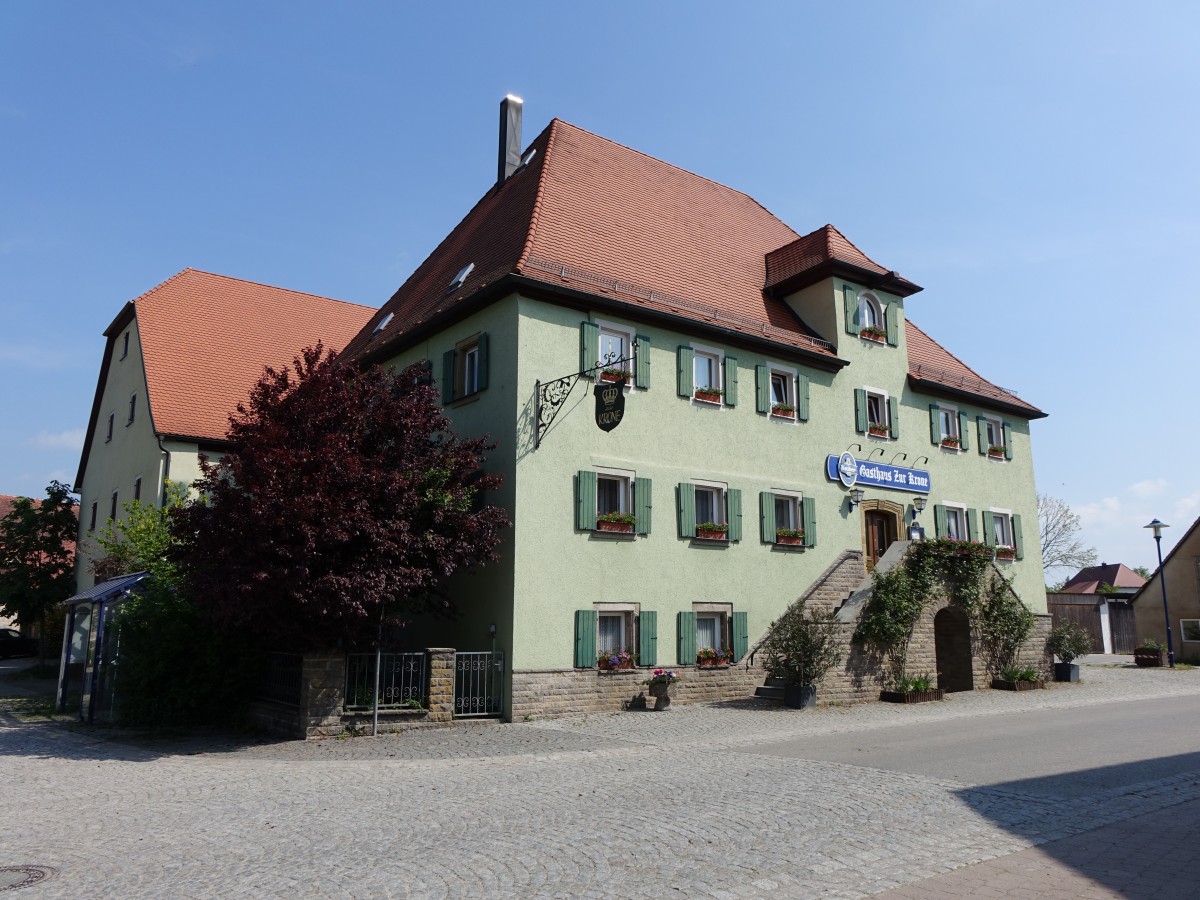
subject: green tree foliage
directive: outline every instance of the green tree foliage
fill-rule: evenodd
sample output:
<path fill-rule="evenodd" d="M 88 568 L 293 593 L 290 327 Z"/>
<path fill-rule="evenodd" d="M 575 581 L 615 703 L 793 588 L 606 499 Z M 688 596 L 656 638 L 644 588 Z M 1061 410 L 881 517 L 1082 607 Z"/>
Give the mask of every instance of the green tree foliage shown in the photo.
<path fill-rule="evenodd" d="M 770 677 L 781 678 L 787 684 L 810 686 L 820 681 L 828 671 L 841 662 L 843 655 L 840 642 L 840 626 L 832 614 L 808 610 L 802 598 L 772 624 L 760 648 L 764 655 L 763 666 Z"/>
<path fill-rule="evenodd" d="M 39 661 L 44 666 L 47 652 L 56 648 L 49 647 L 48 623 L 58 618 L 59 604 L 74 592 L 74 544 L 78 529 L 76 506 L 68 486 L 54 480 L 47 488 L 46 497 L 38 501 L 28 498 L 18 498 L 9 514 L 0 520 L 0 611 L 15 618 L 23 629 L 36 624 L 41 635 Z"/>
<path fill-rule="evenodd" d="M 123 517 L 117 522 L 109 520 L 94 539 L 105 555 L 92 564 L 93 574 L 102 579 L 140 571 L 148 571 L 159 584 L 172 588 L 178 588 L 181 579 L 178 565 L 174 557 L 179 548 L 179 540 L 170 529 L 170 517 L 173 511 L 184 506 L 187 499 L 187 486 L 177 482 L 167 482 L 163 506 L 135 501 L 123 503 Z"/>

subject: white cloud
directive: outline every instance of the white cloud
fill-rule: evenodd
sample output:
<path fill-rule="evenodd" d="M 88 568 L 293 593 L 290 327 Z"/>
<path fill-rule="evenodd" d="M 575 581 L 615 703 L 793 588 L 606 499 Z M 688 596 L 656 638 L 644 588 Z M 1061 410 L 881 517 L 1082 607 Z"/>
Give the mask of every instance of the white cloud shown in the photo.
<path fill-rule="evenodd" d="M 1166 479 L 1158 479 L 1141 481 L 1130 485 L 1127 490 L 1135 496 L 1142 499 L 1150 498 L 1161 495 L 1165 491 L 1169 483 Z"/>
<path fill-rule="evenodd" d="M 1181 526 L 1183 530 L 1190 526 L 1200 512 L 1200 492 L 1196 492 L 1190 495 L 1177 499 L 1174 504 L 1173 513 L 1176 521 L 1168 524 Z"/>
<path fill-rule="evenodd" d="M 1092 502 L 1073 509 L 1079 516 L 1083 527 L 1110 527 L 1119 523 L 1122 507 L 1120 499 L 1116 497 L 1105 497 L 1098 501 Z"/>
<path fill-rule="evenodd" d="M 42 431 L 30 439 L 28 443 L 33 446 L 48 449 L 64 449 L 79 452 L 82 448 L 85 435 L 85 429 L 71 429 L 54 433 Z"/>

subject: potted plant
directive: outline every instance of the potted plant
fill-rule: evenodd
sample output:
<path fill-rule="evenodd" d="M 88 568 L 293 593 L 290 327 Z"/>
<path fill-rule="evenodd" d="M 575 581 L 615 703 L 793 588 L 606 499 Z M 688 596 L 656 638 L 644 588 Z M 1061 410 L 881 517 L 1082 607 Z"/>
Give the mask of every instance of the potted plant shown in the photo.
<path fill-rule="evenodd" d="M 616 382 L 629 380 L 629 372 L 622 368 L 616 367 L 606 367 L 600 370 L 600 380 L 604 382 Z"/>
<path fill-rule="evenodd" d="M 1001 445 L 990 445 L 987 450 L 987 454 L 989 458 L 998 459 L 1005 459 L 1005 447 Z"/>
<path fill-rule="evenodd" d="M 998 560 L 1007 561 L 1011 561 L 1015 559 L 1016 553 L 1015 549 L 1012 547 L 1004 545 L 999 545 L 995 547 L 995 558 Z"/>
<path fill-rule="evenodd" d="M 960 439 L 952 436 L 944 436 L 940 442 L 940 446 L 944 448 L 958 450 L 961 445 Z"/>
<path fill-rule="evenodd" d="M 803 544 L 803 540 L 804 534 L 803 530 L 795 529 L 782 528 L 775 531 L 775 542 L 782 545 L 799 546 Z"/>
<path fill-rule="evenodd" d="M 902 675 L 894 680 L 892 689 L 881 691 L 880 699 L 885 702 L 903 703 L 908 704 L 933 701 L 940 701 L 944 699 L 944 690 L 933 686 L 933 675 L 927 672 L 917 675 Z"/>
<path fill-rule="evenodd" d="M 728 532 L 728 524 L 724 523 L 704 522 L 696 525 L 696 538 L 706 540 L 725 540 Z"/>
<path fill-rule="evenodd" d="M 636 520 L 635 515 L 624 513 L 605 513 L 597 516 L 597 530 L 605 532 L 626 533 L 632 533 Z"/>
<path fill-rule="evenodd" d="M 1153 639 L 1144 639 L 1134 650 L 1134 656 L 1135 664 L 1139 667 L 1161 667 L 1163 663 L 1163 653 L 1165 645 Z"/>
<path fill-rule="evenodd" d="M 694 392 L 695 399 L 712 403 L 720 403 L 725 391 L 719 389 L 707 387 L 697 387 Z"/>
<path fill-rule="evenodd" d="M 1036 669 L 1015 664 L 1010 664 L 1001 669 L 999 677 L 992 680 L 991 685 L 993 689 L 1016 691 L 1025 691 L 1044 687 L 1044 683 Z"/>
<path fill-rule="evenodd" d="M 774 403 L 771 407 L 771 415 L 787 418 L 795 419 L 795 405 L 788 403 Z"/>
<path fill-rule="evenodd" d="M 840 626 L 832 614 L 807 610 L 803 598 L 772 624 L 760 648 L 763 653 L 763 665 L 769 677 L 781 679 L 784 684 L 784 701 L 789 707 L 803 709 L 816 706 L 816 686 L 831 669 L 840 663 L 843 657 L 843 647 Z"/>
<path fill-rule="evenodd" d="M 597 667 L 603 671 L 625 670 L 632 669 L 636 661 L 636 654 L 630 650 L 621 649 L 599 653 L 597 660 Z"/>
<path fill-rule="evenodd" d="M 713 667 L 727 665 L 732 659 L 732 651 L 727 648 L 704 647 L 697 650 L 697 664 L 702 667 Z"/>
<path fill-rule="evenodd" d="M 867 326 L 859 330 L 859 337 L 876 342 L 882 342 L 886 340 L 887 335 L 886 331 L 875 326 Z"/>
<path fill-rule="evenodd" d="M 1047 652 L 1059 658 L 1060 662 L 1055 663 L 1054 672 L 1056 682 L 1077 682 L 1079 678 L 1079 666 L 1073 660 L 1091 651 L 1091 640 L 1087 631 L 1075 623 L 1063 621 L 1055 625 L 1052 629 L 1046 645 Z"/>
<path fill-rule="evenodd" d="M 890 426 L 884 423 L 873 423 L 868 423 L 868 431 L 869 435 L 879 437 L 886 437 L 890 436 Z"/>
<path fill-rule="evenodd" d="M 650 695 L 655 698 L 654 711 L 666 710 L 670 706 L 669 688 L 681 678 L 676 672 L 660 668 L 656 668 L 648 679 L 642 682 L 648 687 Z"/>

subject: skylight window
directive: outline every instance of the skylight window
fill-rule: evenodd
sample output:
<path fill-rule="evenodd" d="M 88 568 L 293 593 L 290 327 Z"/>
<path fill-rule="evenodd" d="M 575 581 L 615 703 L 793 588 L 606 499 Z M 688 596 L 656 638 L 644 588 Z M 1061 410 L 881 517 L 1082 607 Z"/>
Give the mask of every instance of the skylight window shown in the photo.
<path fill-rule="evenodd" d="M 394 313 L 390 312 L 374 327 L 373 334 L 377 334 L 386 328 L 394 318 Z"/>
<path fill-rule="evenodd" d="M 475 267 L 475 263 L 469 263 L 459 271 L 449 286 L 447 291 L 451 292 L 461 287 L 465 282 Z"/>

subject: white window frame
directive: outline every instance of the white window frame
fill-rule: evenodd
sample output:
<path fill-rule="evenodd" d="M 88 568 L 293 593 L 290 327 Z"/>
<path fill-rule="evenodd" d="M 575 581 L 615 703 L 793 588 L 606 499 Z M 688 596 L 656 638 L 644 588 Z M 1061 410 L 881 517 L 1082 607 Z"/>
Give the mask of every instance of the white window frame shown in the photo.
<path fill-rule="evenodd" d="M 947 451 L 960 452 L 962 448 L 962 436 L 960 426 L 959 410 L 957 406 L 945 405 L 938 403 L 938 414 L 939 430 L 941 434 L 940 441 L 950 437 L 959 441 L 958 447 L 943 447 Z M 947 424 L 950 430 L 947 432 Z"/>
<path fill-rule="evenodd" d="M 859 332 L 868 327 L 873 327 L 882 331 L 886 331 L 885 313 L 883 305 L 876 295 L 869 291 L 863 291 L 858 294 L 858 302 L 855 315 L 855 323 Z M 866 321 L 865 311 L 876 321 L 870 322 Z"/>
<path fill-rule="evenodd" d="M 1181 619 L 1179 621 L 1180 629 L 1179 633 L 1183 642 L 1190 643 L 1196 643 L 1200 642 L 1200 619 Z M 1188 638 L 1185 623 L 1195 623 L 1195 631 L 1196 637 Z"/>
<path fill-rule="evenodd" d="M 459 342 L 455 346 L 454 363 L 455 367 L 454 376 L 454 400 L 456 401 L 476 395 L 479 391 L 478 383 L 479 379 L 479 338 L 483 332 L 479 332 Z"/>
<path fill-rule="evenodd" d="M 592 467 L 597 477 L 596 504 L 596 516 L 614 511 L 612 510 L 601 511 L 600 506 L 600 484 L 601 479 L 613 480 L 621 482 L 620 503 L 620 509 L 615 511 L 622 513 L 631 513 L 633 500 L 632 493 L 636 477 L 635 471 L 603 467 Z"/>
<path fill-rule="evenodd" d="M 797 405 L 797 380 L 798 374 L 796 369 L 774 365 L 770 365 L 769 370 L 770 415 L 776 418 L 794 424 L 799 420 L 796 411 Z M 775 398 L 775 384 L 777 378 L 782 379 L 785 398 L 782 402 L 789 404 L 794 408 L 791 416 L 774 413 L 773 409 L 777 402 Z"/>
<path fill-rule="evenodd" d="M 968 532 L 966 513 L 967 508 L 965 504 L 953 501 L 947 501 L 942 504 L 946 512 L 946 527 L 947 537 L 954 540 L 963 541 L 970 540 Z M 955 537 L 951 535 L 951 516 L 952 512 L 957 519 L 959 536 Z"/>
<path fill-rule="evenodd" d="M 633 358 L 636 339 L 636 333 L 632 328 L 605 320 L 596 320 L 595 323 L 598 327 L 597 345 L 594 349 L 596 354 L 595 361 L 600 370 L 606 367 L 603 361 L 604 356 L 602 350 L 605 336 L 618 337 L 624 342 L 625 348 L 622 356 L 628 358 L 628 362 L 621 364 L 627 374 L 627 386 L 631 385 L 634 378 L 634 362 Z M 599 376 L 599 370 L 595 375 Z"/>
<path fill-rule="evenodd" d="M 864 385 L 863 389 L 866 395 L 866 407 L 868 429 L 867 434 L 868 438 L 879 440 L 890 440 L 891 425 L 890 398 L 888 391 L 873 387 Z M 889 433 L 885 435 L 874 435 L 870 433 L 871 420 L 870 415 L 870 403 L 872 396 L 879 398 L 884 422 L 874 424 L 881 424 L 887 427 Z"/>
<path fill-rule="evenodd" d="M 728 525 L 728 514 L 727 497 L 728 485 L 724 483 L 708 481 L 693 480 L 692 483 L 696 490 L 697 501 L 696 506 L 696 522 L 697 526 L 707 522 L 720 525 Z M 701 491 L 711 491 L 717 494 L 716 504 L 718 508 L 719 517 L 711 519 L 702 519 L 699 513 L 699 495 Z"/>
<path fill-rule="evenodd" d="M 771 488 L 771 492 L 775 499 L 775 524 L 776 530 L 783 528 L 794 530 L 801 530 L 803 525 L 802 514 L 802 507 L 803 493 L 791 490 Z M 787 501 L 791 512 L 792 524 L 784 525 L 779 520 L 779 503 L 781 499 Z"/>
<path fill-rule="evenodd" d="M 724 352 L 718 348 L 694 343 L 691 346 L 693 351 L 692 374 L 692 402 L 709 407 L 724 406 L 724 391 L 725 387 L 724 368 Z M 711 387 L 722 392 L 718 401 L 699 400 L 695 395 L 700 389 L 696 381 L 696 361 L 702 358 L 712 359 L 716 384 Z"/>
<path fill-rule="evenodd" d="M 984 448 L 984 452 L 990 456 L 989 452 L 992 447 L 997 447 L 1004 450 L 1008 450 L 1005 441 L 1004 429 L 1002 420 L 989 416 L 984 415 L 985 431 L 988 436 L 988 447 Z M 997 437 L 997 441 L 993 443 L 991 437 L 993 430 Z M 1004 456 L 990 458 L 1004 460 Z"/>
<path fill-rule="evenodd" d="M 732 603 L 706 603 L 696 602 L 691 605 L 696 621 L 696 633 L 695 637 L 697 654 L 708 645 L 702 645 L 700 637 L 700 623 L 702 619 L 716 619 L 719 639 L 715 649 L 732 649 L 732 634 L 731 630 L 732 614 Z"/>
<path fill-rule="evenodd" d="M 636 622 L 640 614 L 640 604 L 636 603 L 613 602 L 593 603 L 597 619 L 596 626 L 596 646 L 597 656 L 608 648 L 601 646 L 601 634 L 600 621 L 601 617 L 616 616 L 621 617 L 621 629 L 624 643 L 616 650 L 625 650 L 637 654 L 637 645 Z"/>
<path fill-rule="evenodd" d="M 993 517 L 992 522 L 992 528 L 995 545 L 1008 547 L 1015 550 L 1015 539 L 1013 525 L 1013 515 L 1010 509 L 990 508 L 986 512 Z M 1001 517 L 1004 523 L 1007 541 L 1002 541 L 996 527 L 996 516 Z"/>

